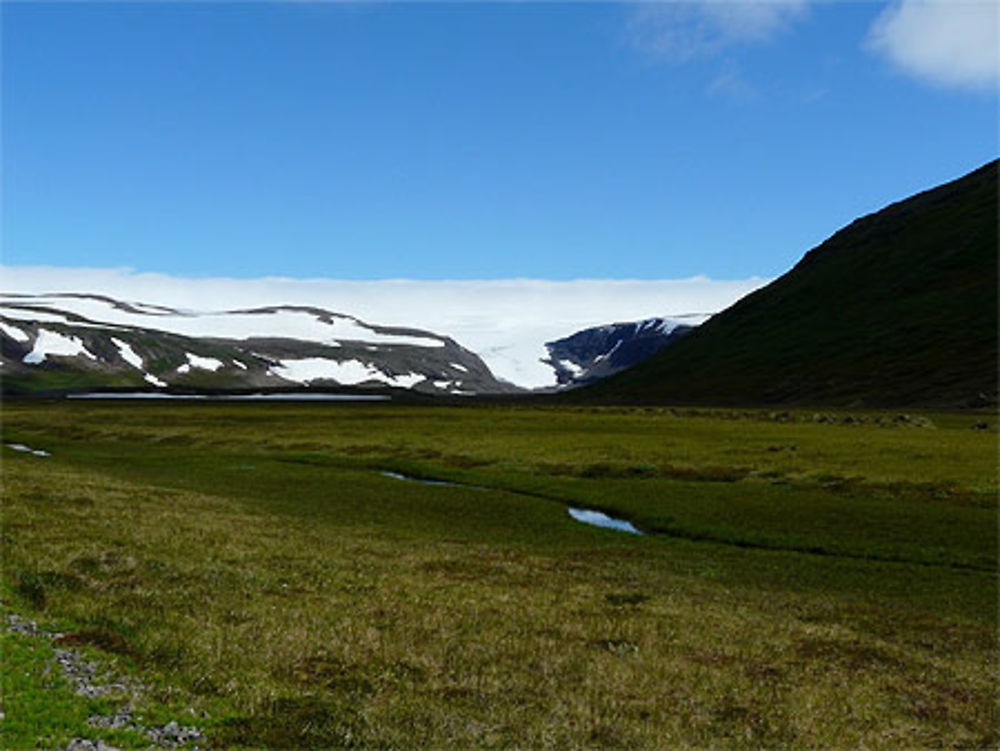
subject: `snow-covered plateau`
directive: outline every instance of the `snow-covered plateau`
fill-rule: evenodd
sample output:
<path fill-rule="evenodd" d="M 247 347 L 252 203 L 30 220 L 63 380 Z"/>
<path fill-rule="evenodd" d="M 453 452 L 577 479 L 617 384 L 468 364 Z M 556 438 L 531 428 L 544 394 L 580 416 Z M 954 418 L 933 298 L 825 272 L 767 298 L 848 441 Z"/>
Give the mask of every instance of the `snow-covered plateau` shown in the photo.
<path fill-rule="evenodd" d="M 389 386 L 439 393 L 461 394 L 550 388 L 581 383 L 631 364 L 620 353 L 640 351 L 624 339 L 643 339 L 643 352 L 654 350 L 649 341 L 695 325 L 766 281 L 761 279 L 721 282 L 702 278 L 668 281 L 542 281 L 536 280 L 436 281 L 389 280 L 385 281 L 183 279 L 121 271 L 4 268 L 4 286 L 18 291 L 0 295 L 0 330 L 5 342 L 4 373 L 10 373 L 10 353 L 23 351 L 19 365 L 32 364 L 23 357 L 41 347 L 33 358 L 53 364 L 53 357 L 91 358 L 91 368 L 119 366 L 135 373 L 136 385 L 196 385 L 197 379 L 211 377 L 219 388 L 229 380 L 246 387 L 322 384 Z M 576 333 L 604 328 L 615 333 L 589 337 L 587 350 L 565 345 Z M 45 288 L 88 290 L 49 294 Z M 158 332 L 158 345 L 151 344 L 150 332 Z M 613 324 L 609 321 L 639 321 L 633 324 Z"/>

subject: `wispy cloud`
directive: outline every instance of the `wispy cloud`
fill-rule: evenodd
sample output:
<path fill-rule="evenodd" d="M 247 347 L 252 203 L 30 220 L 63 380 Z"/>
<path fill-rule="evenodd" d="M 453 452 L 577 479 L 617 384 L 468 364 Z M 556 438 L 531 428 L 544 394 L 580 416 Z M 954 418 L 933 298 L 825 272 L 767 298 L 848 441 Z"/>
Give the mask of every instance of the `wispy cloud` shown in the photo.
<path fill-rule="evenodd" d="M 1000 22 L 1000 5 L 994 0 L 898 0 L 882 12 L 870 30 L 867 43 L 871 49 L 883 55 L 893 64 L 906 73 L 924 81 L 941 86 L 966 89 L 996 89 L 1000 83 L 1000 40 L 997 35 Z"/>
<path fill-rule="evenodd" d="M 729 63 L 721 69 L 708 85 L 707 89 L 708 95 L 727 98 L 732 101 L 744 103 L 760 100 L 760 91 L 746 79 L 740 70 L 735 64 Z"/>
<path fill-rule="evenodd" d="M 949 88 L 990 90 L 1000 88 L 1000 2 L 996 0 L 892 0 L 873 22 L 863 43 L 903 72 L 928 83 Z M 624 34 L 632 47 L 656 62 L 674 65 L 707 60 L 734 53 L 737 47 L 770 42 L 793 29 L 817 0 L 665 0 L 661 2 L 639 2 L 628 7 Z M 707 87 L 708 94 L 736 93 L 744 100 L 748 84 L 724 68 Z"/>
<path fill-rule="evenodd" d="M 693 2 L 642 3 L 631 7 L 626 23 L 626 34 L 629 41 L 635 48 L 661 62 L 682 63 L 697 59 L 712 57 L 733 46 L 766 42 L 790 28 L 794 22 L 806 13 L 808 0 L 697 0 Z"/>
<path fill-rule="evenodd" d="M 539 360 L 547 354 L 543 344 L 591 326 L 658 316 L 716 313 L 765 283 L 766 279 L 714 280 L 704 277 L 675 280 L 591 280 L 559 281 L 523 279 L 436 281 L 404 280 L 359 281 L 277 278 L 243 279 L 193 279 L 121 269 L 29 267 L 0 267 L 5 292 L 37 293 L 56 292 L 82 292 L 104 294 L 119 299 L 198 310 L 221 310 L 284 304 L 311 305 L 354 316 L 371 323 L 418 328 L 454 337 L 459 343 L 478 353 L 496 375 L 521 386 L 551 385 L 554 371 Z"/>

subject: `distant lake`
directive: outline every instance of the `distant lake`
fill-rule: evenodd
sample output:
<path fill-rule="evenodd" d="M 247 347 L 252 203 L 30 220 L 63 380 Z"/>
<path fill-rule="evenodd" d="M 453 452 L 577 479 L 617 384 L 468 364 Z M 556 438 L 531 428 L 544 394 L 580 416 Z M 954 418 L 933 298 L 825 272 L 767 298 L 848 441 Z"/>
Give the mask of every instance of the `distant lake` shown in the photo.
<path fill-rule="evenodd" d="M 189 395 L 172 394 L 149 392 L 115 392 L 105 393 L 70 394 L 67 398 L 74 399 L 159 399 L 225 401 L 388 401 L 392 397 L 385 395 L 318 394 L 295 394 L 285 393 L 263 394 L 199 395 L 195 394 Z"/>

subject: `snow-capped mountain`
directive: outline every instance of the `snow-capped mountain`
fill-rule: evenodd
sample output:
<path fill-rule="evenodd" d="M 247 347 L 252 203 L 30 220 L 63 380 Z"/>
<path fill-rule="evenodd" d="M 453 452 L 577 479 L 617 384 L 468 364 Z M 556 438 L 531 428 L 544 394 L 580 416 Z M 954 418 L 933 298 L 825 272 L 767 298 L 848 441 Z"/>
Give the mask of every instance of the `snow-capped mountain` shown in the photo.
<path fill-rule="evenodd" d="M 216 278 L 190 278 L 124 269 L 104 269 L 0 266 L 2 290 L 37 295 L 63 290 L 99 295 L 116 300 L 142 300 L 141 310 L 154 311 L 159 307 L 177 310 L 243 310 L 271 306 L 304 306 L 348 314 L 360 320 L 446 335 L 479 356 L 497 380 L 528 389 L 549 389 L 559 386 L 544 343 L 555 341 L 572 333 L 616 321 L 635 321 L 655 315 L 673 318 L 688 312 L 716 313 L 769 281 L 765 279 L 712 280 L 703 276 L 677 280 L 551 280 L 529 279 L 445 280 L 386 279 L 364 280 L 271 277 L 252 279 Z M 192 327 L 187 335 L 200 336 L 201 332 Z"/>
<path fill-rule="evenodd" d="M 10 392 L 114 387 L 243 389 L 311 386 L 394 387 L 435 394 L 499 393 L 519 390 L 495 378 L 481 358 L 448 337 L 416 329 L 373 325 L 351 316 L 309 306 L 276 306 L 216 312 L 199 312 L 118 300 L 105 296 L 85 294 L 11 295 L 0 296 L 0 349 L 4 390 Z"/>
<path fill-rule="evenodd" d="M 549 355 L 547 361 L 555 370 L 558 383 L 565 387 L 584 383 L 608 376 L 631 366 L 651 356 L 686 334 L 696 325 L 702 322 L 706 316 L 699 315 L 670 318 L 652 318 L 636 322 L 618 323 L 585 329 L 565 338 L 550 342 L 545 345 Z"/>

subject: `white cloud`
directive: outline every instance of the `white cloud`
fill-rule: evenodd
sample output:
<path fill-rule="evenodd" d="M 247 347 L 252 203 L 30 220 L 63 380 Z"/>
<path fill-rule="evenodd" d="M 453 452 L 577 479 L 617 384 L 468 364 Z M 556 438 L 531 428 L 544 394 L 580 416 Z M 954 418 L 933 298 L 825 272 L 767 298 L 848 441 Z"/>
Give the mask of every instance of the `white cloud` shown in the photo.
<path fill-rule="evenodd" d="M 1000 82 L 1000 46 L 997 26 L 1000 22 L 1000 4 L 993 0 L 897 0 L 878 17 L 869 32 L 868 45 L 906 73 L 937 85 L 961 88 L 995 88 Z"/>
<path fill-rule="evenodd" d="M 497 376 L 520 385 L 539 386 L 553 383 L 553 370 L 538 361 L 545 355 L 544 343 L 592 326 L 651 317 L 716 313 L 769 280 L 758 278 L 719 281 L 702 276 L 678 280 L 591 280 L 557 281 L 523 279 L 440 281 L 398 280 L 362 281 L 274 278 L 250 279 L 190 279 L 123 269 L 86 269 L 39 267 L 0 267 L 3 291 L 25 293 L 80 292 L 103 294 L 122 300 L 198 310 L 223 310 L 284 304 L 311 305 L 354 316 L 373 324 L 419 328 L 449 336 L 481 356 Z"/>
<path fill-rule="evenodd" d="M 706 0 L 701 3 L 702 11 L 727 39 L 738 41 L 766 41 L 789 28 L 792 22 L 803 16 L 807 6 L 806 0 Z"/>
<path fill-rule="evenodd" d="M 787 30 L 807 9 L 807 0 L 698 0 L 694 2 L 658 2 L 642 3 L 632 7 L 626 25 L 627 36 L 633 46 L 658 60 L 677 63 L 713 56 L 733 45 L 764 42 Z"/>

